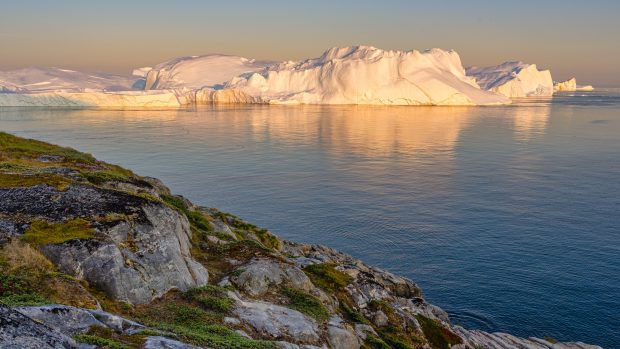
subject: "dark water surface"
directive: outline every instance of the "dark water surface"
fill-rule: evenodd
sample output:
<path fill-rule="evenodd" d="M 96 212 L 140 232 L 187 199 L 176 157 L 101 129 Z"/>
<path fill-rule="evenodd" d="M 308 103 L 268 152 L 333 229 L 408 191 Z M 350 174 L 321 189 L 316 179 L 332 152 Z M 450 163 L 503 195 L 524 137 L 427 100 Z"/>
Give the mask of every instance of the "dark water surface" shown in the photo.
<path fill-rule="evenodd" d="M 560 340 L 579 340 L 620 349 L 620 93 L 614 91 L 560 95 L 552 99 L 517 102 L 514 106 L 473 108 L 447 107 L 261 106 L 233 106 L 167 111 L 28 109 L 0 109 L 0 130 L 73 147 L 165 181 L 173 190 L 199 203 L 235 213 L 288 239 L 326 244 L 412 279 L 421 285 L 428 300 L 448 310 L 456 324 L 493 331 L 504 331 L 523 336 L 550 336 Z"/>

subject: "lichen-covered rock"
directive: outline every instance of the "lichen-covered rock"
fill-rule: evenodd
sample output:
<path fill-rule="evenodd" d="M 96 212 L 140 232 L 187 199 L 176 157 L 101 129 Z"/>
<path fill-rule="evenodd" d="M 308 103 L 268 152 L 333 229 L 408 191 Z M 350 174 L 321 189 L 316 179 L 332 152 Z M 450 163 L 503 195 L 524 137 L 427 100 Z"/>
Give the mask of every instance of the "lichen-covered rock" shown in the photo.
<path fill-rule="evenodd" d="M 20 307 L 15 309 L 19 312 L 28 317 L 46 325 L 64 334 L 71 336 L 81 333 L 87 332 L 93 326 L 106 327 L 103 323 L 98 320 L 88 310 L 69 306 L 59 305 L 46 305 L 44 306 Z"/>
<path fill-rule="evenodd" d="M 319 330 L 315 322 L 298 311 L 270 303 L 262 302 L 245 301 L 233 294 L 230 295 L 236 300 L 236 305 L 233 312 L 242 322 L 250 327 L 260 335 L 260 338 L 265 338 L 279 340 L 291 340 L 296 343 L 305 344 L 316 344 L 320 341 Z"/>
<path fill-rule="evenodd" d="M 254 259 L 238 268 L 240 272 L 238 276 L 231 277 L 230 281 L 248 294 L 255 297 L 266 293 L 270 287 L 282 285 L 286 285 L 300 290 L 309 291 L 314 288 L 313 284 L 305 273 L 296 266 L 269 259 Z"/>
<path fill-rule="evenodd" d="M 95 217 L 128 217 L 94 224 L 97 234 L 93 239 L 77 239 L 58 244 L 47 244 L 39 248 L 62 272 L 87 280 L 90 284 L 103 290 L 113 298 L 136 304 L 147 303 L 173 289 L 185 290 L 189 288 L 206 284 L 208 280 L 208 272 L 203 266 L 192 259 L 190 251 L 191 232 L 187 218 L 164 204 L 121 192 L 83 185 L 72 185 L 64 191 L 45 185 L 22 188 L 0 189 L 0 212 L 54 221 L 60 221 L 81 217 L 91 219 Z"/>
<path fill-rule="evenodd" d="M 76 348 L 77 344 L 69 337 L 43 324 L 37 322 L 23 314 L 15 310 L 0 304 L 0 349 L 63 349 Z"/>
<path fill-rule="evenodd" d="M 329 343 L 332 348 L 345 349 L 359 349 L 361 345 L 355 332 L 350 326 L 343 322 L 342 318 L 335 316 L 330 319 L 328 323 L 327 334 L 327 338 Z"/>
<path fill-rule="evenodd" d="M 171 339 L 165 337 L 157 336 L 150 336 L 145 339 L 144 349 L 200 349 L 198 347 L 181 342 Z"/>

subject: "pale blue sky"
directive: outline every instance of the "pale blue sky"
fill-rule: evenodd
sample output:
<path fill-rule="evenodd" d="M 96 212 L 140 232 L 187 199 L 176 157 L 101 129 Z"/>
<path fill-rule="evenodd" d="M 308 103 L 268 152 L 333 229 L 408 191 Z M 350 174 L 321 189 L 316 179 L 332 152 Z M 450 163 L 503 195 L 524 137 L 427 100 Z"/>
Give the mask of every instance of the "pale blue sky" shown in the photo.
<path fill-rule="evenodd" d="M 423 49 L 433 47 L 458 50 L 465 65 L 491 65 L 507 60 L 521 60 L 551 69 L 555 79 L 564 79 L 575 75 L 581 82 L 602 85 L 620 85 L 620 1 L 602 0 L 578 1 L 543 1 L 439 0 L 423 2 L 393 0 L 379 1 L 354 0 L 328 1 L 244 1 L 154 0 L 148 1 L 20 0 L 3 2 L 0 11 L 0 69 L 30 66 L 56 66 L 78 69 L 121 72 L 128 72 L 134 67 L 152 65 L 172 57 L 213 53 L 226 53 L 264 59 L 297 59 L 317 56 L 328 47 L 345 45 L 366 44 L 388 49 Z"/>

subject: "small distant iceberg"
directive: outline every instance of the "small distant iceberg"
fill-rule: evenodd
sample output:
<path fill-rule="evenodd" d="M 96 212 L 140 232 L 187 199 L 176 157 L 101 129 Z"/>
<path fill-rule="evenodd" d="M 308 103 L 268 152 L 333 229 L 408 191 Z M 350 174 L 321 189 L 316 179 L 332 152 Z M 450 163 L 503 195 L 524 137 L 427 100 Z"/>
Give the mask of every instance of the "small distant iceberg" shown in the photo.
<path fill-rule="evenodd" d="M 553 81 L 549 70 L 539 70 L 535 64 L 529 64 L 518 61 L 506 62 L 496 66 L 486 67 L 471 67 L 467 69 L 467 75 L 475 78 L 482 89 L 498 93 L 510 98 L 537 97 L 545 97 L 552 96 L 554 91 Z"/>
<path fill-rule="evenodd" d="M 560 92 L 563 91 L 593 91 L 594 87 L 590 85 L 581 86 L 577 85 L 577 83 L 576 78 L 572 78 L 570 79 L 562 82 L 558 82 L 554 83 L 554 91 Z"/>

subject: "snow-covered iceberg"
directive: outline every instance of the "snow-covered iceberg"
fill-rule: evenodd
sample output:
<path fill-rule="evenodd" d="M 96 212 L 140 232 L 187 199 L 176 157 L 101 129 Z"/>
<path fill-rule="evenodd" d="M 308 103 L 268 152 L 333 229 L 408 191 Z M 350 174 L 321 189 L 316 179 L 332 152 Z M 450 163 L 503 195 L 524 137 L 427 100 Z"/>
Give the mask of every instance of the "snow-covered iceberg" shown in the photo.
<path fill-rule="evenodd" d="M 136 77 L 105 73 L 90 73 L 58 68 L 25 68 L 5 71 L 0 71 L 0 92 L 56 92 L 60 91 L 69 92 L 81 92 L 93 90 L 106 91 L 125 91 L 135 89 L 134 85 L 137 81 Z"/>
<path fill-rule="evenodd" d="M 492 92 L 481 90 L 473 78 L 466 76 L 459 56 L 456 52 L 433 49 L 422 52 L 416 51 L 390 51 L 367 46 L 335 47 L 326 51 L 321 57 L 297 62 L 285 62 L 269 66 L 253 73 L 242 74 L 233 78 L 220 88 L 210 88 L 199 90 L 196 94 L 196 103 L 222 102 L 296 104 L 360 104 L 403 105 L 482 105 L 505 104 L 510 102 L 506 97 Z"/>
<path fill-rule="evenodd" d="M 176 88 L 199 89 L 204 87 L 211 88 L 216 87 L 225 83 L 234 77 L 245 73 L 258 71 L 273 63 L 270 61 L 261 61 L 234 56 L 214 54 L 211 55 L 184 57 L 174 59 L 160 64 L 155 67 L 146 74 L 146 84 L 145 89 L 149 90 L 154 89 L 172 89 Z"/>
<path fill-rule="evenodd" d="M 506 62 L 497 66 L 485 67 L 471 67 L 467 69 L 467 75 L 473 77 L 482 89 L 495 92 L 511 98 L 529 97 L 536 96 L 552 96 L 554 91 L 553 81 L 549 70 L 539 70 L 535 64 L 528 64 L 521 62 L 515 61 L 513 62 Z"/>
<path fill-rule="evenodd" d="M 559 92 L 562 91 L 590 91 L 594 90 L 594 87 L 590 85 L 580 86 L 577 85 L 577 83 L 576 78 L 571 78 L 571 79 L 561 82 L 556 82 L 554 85 L 554 90 Z"/>

